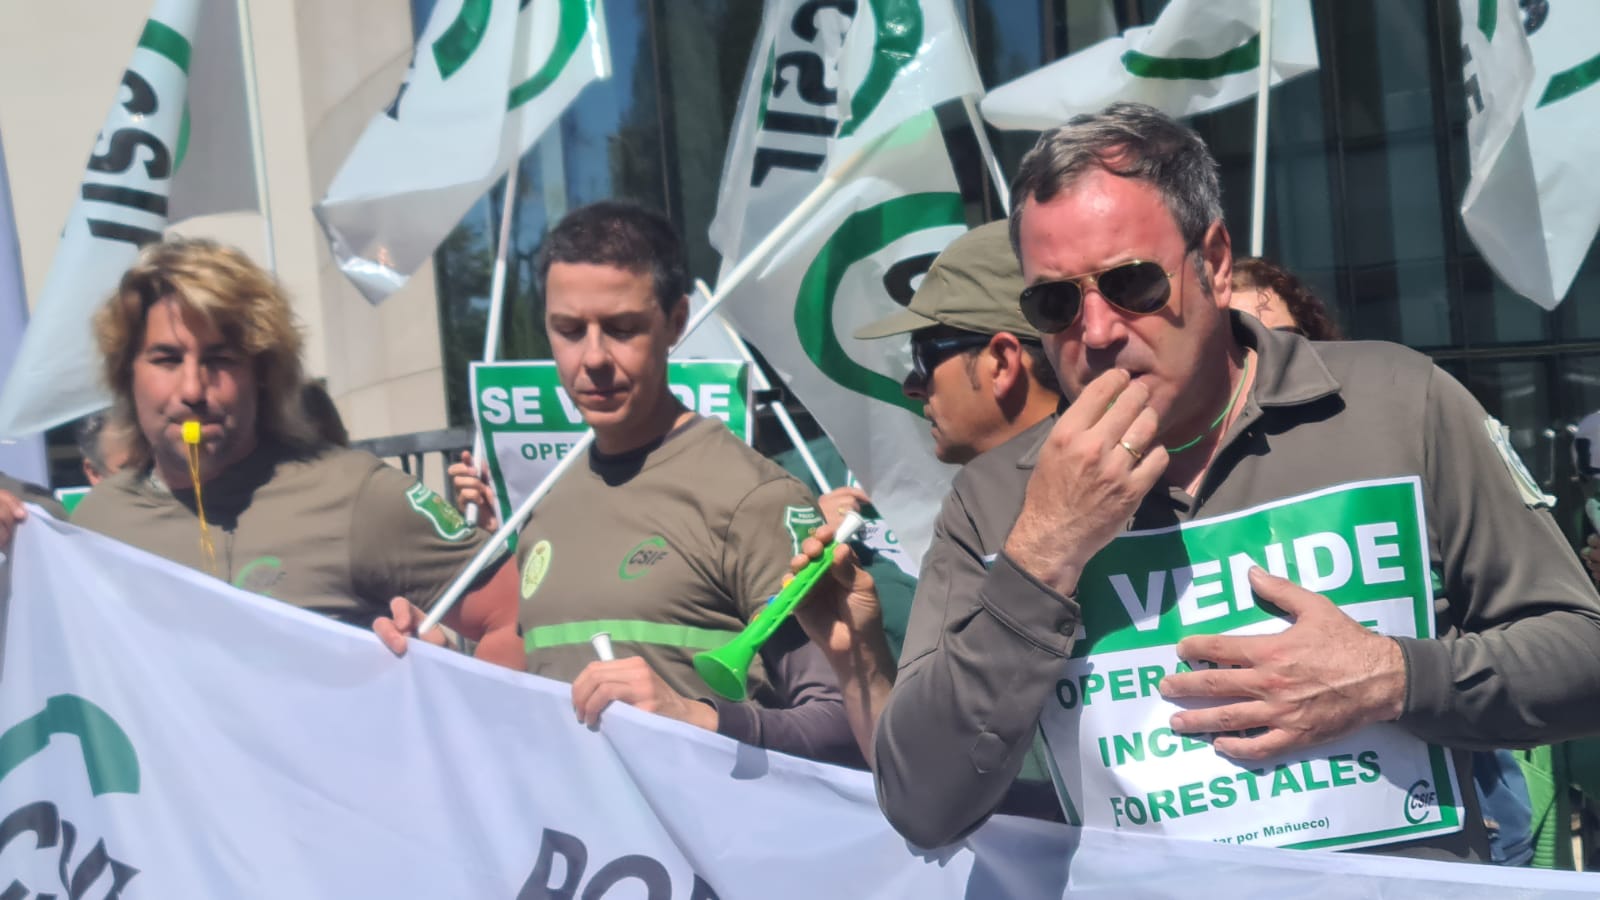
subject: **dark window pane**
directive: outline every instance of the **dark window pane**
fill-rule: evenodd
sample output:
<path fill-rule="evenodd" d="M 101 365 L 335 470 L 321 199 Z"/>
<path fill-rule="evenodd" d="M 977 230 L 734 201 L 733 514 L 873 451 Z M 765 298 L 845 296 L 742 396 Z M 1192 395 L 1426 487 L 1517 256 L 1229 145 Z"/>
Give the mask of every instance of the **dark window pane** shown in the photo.
<path fill-rule="evenodd" d="M 1548 489 L 1553 482 L 1557 441 L 1551 427 L 1552 419 L 1546 382 L 1548 375 L 1547 364 L 1539 361 L 1481 361 L 1471 364 L 1466 385 L 1489 412 L 1509 429 L 1512 445 L 1538 481 Z"/>
<path fill-rule="evenodd" d="M 1481 256 L 1474 255 L 1463 258 L 1460 264 L 1460 280 L 1462 292 L 1459 302 L 1465 327 L 1466 342 L 1471 345 L 1540 341 L 1549 338 L 1549 316 L 1538 305 L 1516 294 L 1495 276 Z"/>
<path fill-rule="evenodd" d="M 1557 309 L 1555 316 L 1559 333 L 1564 340 L 1600 340 L 1600 241 L 1591 244 L 1583 265 L 1579 269 L 1562 305 Z"/>

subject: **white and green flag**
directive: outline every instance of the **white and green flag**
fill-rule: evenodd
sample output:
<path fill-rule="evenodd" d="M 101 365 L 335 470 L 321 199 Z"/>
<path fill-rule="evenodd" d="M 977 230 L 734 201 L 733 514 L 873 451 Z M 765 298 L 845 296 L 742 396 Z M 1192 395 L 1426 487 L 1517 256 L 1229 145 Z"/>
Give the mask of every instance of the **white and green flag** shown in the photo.
<path fill-rule="evenodd" d="M 1094 112 L 1117 100 L 1147 103 L 1177 118 L 1215 110 L 1254 96 L 1258 91 L 1261 57 L 1260 0 L 1171 0 L 1152 25 L 1133 28 L 992 90 L 980 105 L 985 119 L 1000 129 L 1042 130 L 1061 125 L 1075 115 Z M 1310 0 L 1276 0 L 1273 6 L 1270 78 L 1274 86 L 1319 67 Z"/>
<path fill-rule="evenodd" d="M 441 0 L 417 42 L 410 71 L 390 106 L 376 114 L 345 160 L 315 211 L 340 267 L 369 301 L 378 303 L 405 284 L 468 210 L 534 143 L 590 82 L 609 77 L 610 64 L 599 0 Z"/>
<path fill-rule="evenodd" d="M 903 306 L 934 255 L 966 227 L 956 182 L 931 109 L 946 101 L 982 95 L 982 85 L 951 0 L 898 0 L 853 4 L 768 0 L 728 150 L 710 240 L 723 257 L 717 292 L 729 294 L 722 312 L 780 373 L 788 386 L 814 415 L 916 561 L 920 559 L 952 470 L 936 461 L 920 406 L 901 395 L 899 383 L 909 369 L 907 346 L 901 341 L 858 342 L 849 337 L 854 329 Z M 763 240 L 818 190 L 833 191 L 825 205 L 739 284 L 726 279 Z"/>
<path fill-rule="evenodd" d="M 487 466 L 500 510 L 516 510 L 589 430 L 576 403 L 562 387 L 555 363 L 549 360 L 474 363 L 470 371 L 475 424 L 484 441 Z M 750 365 L 740 360 L 672 360 L 668 364 L 668 388 L 686 408 L 703 416 L 723 420 L 737 437 L 749 444 L 753 431 L 753 410 L 750 400 Z"/>
<path fill-rule="evenodd" d="M 234 3 L 202 0 L 157 0 L 120 82 L 114 104 L 92 148 L 79 196 L 64 226 L 52 265 L 0 399 L 0 437 L 16 437 L 44 430 L 107 406 L 110 401 L 99 381 L 99 356 L 91 333 L 90 318 L 114 288 L 143 245 L 160 239 L 169 222 L 195 215 L 257 207 Z"/>
<path fill-rule="evenodd" d="M 716 214 L 710 229 L 710 241 L 722 256 L 724 275 L 822 182 L 830 170 L 912 116 L 955 98 L 981 96 L 984 89 L 951 0 L 884 0 L 868 3 L 821 3 L 798 0 L 767 0 L 760 34 L 752 54 L 723 171 Z"/>
<path fill-rule="evenodd" d="M 817 420 L 898 536 L 914 564 L 921 559 L 954 468 L 937 461 L 922 404 L 903 395 L 900 384 L 911 367 L 907 340 L 857 341 L 850 336 L 859 328 L 904 307 L 938 251 L 967 230 L 964 206 L 935 116 L 927 111 L 875 142 L 867 158 L 805 224 L 737 287 L 723 309 Z"/>
<path fill-rule="evenodd" d="M 1600 3 L 1537 4 L 1525 11 L 1509 0 L 1460 0 L 1465 91 L 1472 178 L 1461 205 L 1465 227 L 1485 259 L 1508 286 L 1546 309 L 1553 309 L 1565 296 L 1600 227 L 1600 170 L 1593 165 L 1593 150 L 1600 142 L 1600 39 Z"/>

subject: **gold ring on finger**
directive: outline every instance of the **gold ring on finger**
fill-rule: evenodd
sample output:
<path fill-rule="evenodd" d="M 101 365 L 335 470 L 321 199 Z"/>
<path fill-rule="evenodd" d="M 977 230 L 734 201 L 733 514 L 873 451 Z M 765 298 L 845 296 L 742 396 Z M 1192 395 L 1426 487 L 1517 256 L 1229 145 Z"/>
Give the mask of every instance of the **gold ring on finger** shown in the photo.
<path fill-rule="evenodd" d="M 1136 464 L 1142 460 L 1143 453 L 1125 440 L 1121 440 L 1118 444 L 1130 454 Z"/>

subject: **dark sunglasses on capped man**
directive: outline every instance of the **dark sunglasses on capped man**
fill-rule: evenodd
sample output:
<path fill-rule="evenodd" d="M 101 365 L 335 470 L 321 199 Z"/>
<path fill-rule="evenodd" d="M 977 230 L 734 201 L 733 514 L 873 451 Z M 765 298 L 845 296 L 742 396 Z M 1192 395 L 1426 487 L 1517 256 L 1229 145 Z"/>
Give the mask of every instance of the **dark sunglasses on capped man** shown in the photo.
<path fill-rule="evenodd" d="M 992 339 L 993 335 L 966 332 L 935 337 L 912 337 L 911 345 L 912 376 L 918 381 L 926 383 L 934 369 L 947 359 L 957 353 L 980 348 L 987 345 Z M 1021 344 L 1036 344 L 1037 342 L 1023 338 L 1017 338 Z"/>
<path fill-rule="evenodd" d="M 1094 287 L 1112 305 L 1129 314 L 1141 316 L 1155 313 L 1166 307 L 1171 297 L 1171 279 L 1176 275 L 1154 261 L 1133 260 L 1101 270 L 1062 280 L 1043 282 L 1026 287 L 1020 295 L 1021 310 L 1025 318 L 1042 333 L 1057 333 L 1070 327 L 1081 314 L 1085 293 L 1084 282 Z"/>

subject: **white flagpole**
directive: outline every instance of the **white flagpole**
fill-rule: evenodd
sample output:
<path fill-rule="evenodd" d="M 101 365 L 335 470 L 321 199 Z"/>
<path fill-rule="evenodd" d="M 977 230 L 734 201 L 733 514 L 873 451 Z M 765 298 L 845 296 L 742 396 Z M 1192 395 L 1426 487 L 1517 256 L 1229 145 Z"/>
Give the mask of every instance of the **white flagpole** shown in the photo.
<path fill-rule="evenodd" d="M 519 171 L 521 162 L 519 158 L 507 169 L 495 261 L 492 273 L 490 300 L 482 361 L 491 363 L 497 359 L 501 330 L 501 323 L 506 285 L 508 249 L 511 242 L 511 228 L 513 220 Z M 472 452 L 473 467 L 479 466 L 486 453 L 483 435 L 480 430 L 475 434 Z M 467 521 L 475 523 L 478 516 L 477 504 L 470 503 L 465 512 Z"/>
<path fill-rule="evenodd" d="M 259 207 L 264 223 L 264 260 L 267 270 L 276 274 L 275 242 L 266 168 L 264 139 L 257 85 L 257 73 L 248 0 L 235 0 L 240 33 L 241 59 L 243 70 L 247 120 L 250 124 L 256 189 Z"/>
<path fill-rule="evenodd" d="M 705 306 L 687 323 L 679 343 L 710 317 L 739 284 L 760 266 L 779 244 L 789 239 L 833 193 L 834 189 L 869 156 L 869 147 L 857 151 L 826 176 L 802 201 L 721 279 L 715 293 L 710 296 Z M 594 439 L 594 432 L 588 429 L 567 454 L 510 516 L 504 519 L 496 532 L 479 550 L 441 596 L 418 629 L 418 635 L 425 634 L 437 626 L 464 594 L 483 569 L 498 556 L 512 535 L 518 532 L 553 484 L 581 457 L 585 456 Z"/>
<path fill-rule="evenodd" d="M 795 423 L 780 400 L 764 405 L 774 414 L 822 494 L 833 489 Z M 772 386 L 742 338 L 726 319 L 719 318 L 718 322 L 728 335 L 733 345 L 750 368 L 753 389 L 759 391 L 771 390 Z M 697 278 L 694 286 L 709 303 L 712 293 L 704 281 Z"/>
<path fill-rule="evenodd" d="M 985 124 L 977 108 L 973 97 L 969 95 L 961 97 L 963 106 L 974 133 L 1003 209 L 1008 215 L 1012 207 L 1008 184 L 999 165 L 997 158 L 987 137 Z"/>
<path fill-rule="evenodd" d="M 1251 255 L 1258 257 L 1264 253 L 1264 231 L 1267 146 L 1270 83 L 1271 79 L 1273 0 L 1260 0 L 1260 52 L 1259 56 L 1252 186 L 1251 236 L 1250 241 Z"/>

